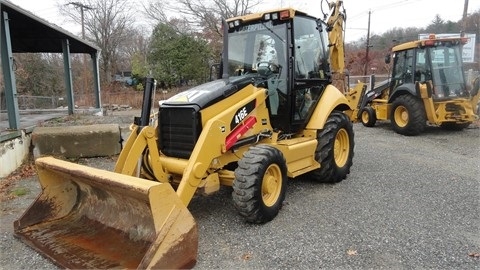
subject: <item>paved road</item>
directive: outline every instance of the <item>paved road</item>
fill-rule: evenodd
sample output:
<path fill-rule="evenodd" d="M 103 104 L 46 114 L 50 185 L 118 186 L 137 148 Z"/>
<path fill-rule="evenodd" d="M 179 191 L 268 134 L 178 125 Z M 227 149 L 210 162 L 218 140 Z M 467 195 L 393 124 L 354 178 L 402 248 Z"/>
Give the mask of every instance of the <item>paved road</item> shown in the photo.
<path fill-rule="evenodd" d="M 245 223 L 234 210 L 230 196 L 231 188 L 224 188 L 215 196 L 195 198 L 189 207 L 198 224 L 200 237 L 197 269 L 435 269 L 480 269 L 480 257 L 471 256 L 480 253 L 480 129 L 468 129 L 461 132 L 449 132 L 430 127 L 425 134 L 415 137 L 407 137 L 395 134 L 386 123 L 370 129 L 357 124 L 354 129 L 356 138 L 354 164 L 348 179 L 338 184 L 332 185 L 320 184 L 304 179 L 297 179 L 289 182 L 285 204 L 279 214 L 273 221 L 263 225 L 253 225 Z M 33 268 L 54 269 L 53 265 L 13 238 L 8 225 L 28 204 L 25 198 L 2 203 L 2 223 L 0 268 L 7 269 Z M 111 166 L 95 160 L 86 161 L 97 166 Z M 18 185 L 28 185 L 26 180 Z"/>

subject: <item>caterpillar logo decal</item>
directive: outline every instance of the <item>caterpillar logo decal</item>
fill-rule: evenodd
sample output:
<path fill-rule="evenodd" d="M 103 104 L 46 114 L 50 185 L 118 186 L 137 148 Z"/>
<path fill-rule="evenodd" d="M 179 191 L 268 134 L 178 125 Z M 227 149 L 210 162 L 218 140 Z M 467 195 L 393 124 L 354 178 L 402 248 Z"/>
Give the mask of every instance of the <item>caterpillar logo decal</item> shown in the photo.
<path fill-rule="evenodd" d="M 247 115 L 251 113 L 255 108 L 255 100 L 253 100 L 244 106 L 243 106 L 237 110 L 231 122 L 230 126 L 230 130 L 232 130 L 245 119 Z"/>

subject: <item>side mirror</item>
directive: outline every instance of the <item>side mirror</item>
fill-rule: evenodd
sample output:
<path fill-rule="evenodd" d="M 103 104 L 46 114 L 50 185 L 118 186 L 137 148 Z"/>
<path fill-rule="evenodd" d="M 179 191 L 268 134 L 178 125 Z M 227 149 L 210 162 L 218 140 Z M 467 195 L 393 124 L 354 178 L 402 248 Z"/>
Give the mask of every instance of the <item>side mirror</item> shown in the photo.
<path fill-rule="evenodd" d="M 385 63 L 388 64 L 391 62 L 391 55 L 389 54 L 388 53 L 385 57 Z"/>

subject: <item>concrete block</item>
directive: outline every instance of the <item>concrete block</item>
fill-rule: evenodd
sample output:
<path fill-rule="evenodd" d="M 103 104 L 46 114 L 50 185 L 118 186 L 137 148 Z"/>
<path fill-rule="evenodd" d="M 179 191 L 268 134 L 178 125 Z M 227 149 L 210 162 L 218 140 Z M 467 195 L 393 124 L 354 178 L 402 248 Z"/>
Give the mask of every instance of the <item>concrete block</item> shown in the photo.
<path fill-rule="evenodd" d="M 27 134 L 23 129 L 20 136 L 16 137 L 0 142 L 0 177 L 5 177 L 7 176 L 18 168 L 28 156 L 31 138 L 31 134 Z"/>
<path fill-rule="evenodd" d="M 56 127 L 37 127 L 33 130 L 32 137 L 33 153 L 35 158 L 41 156 L 50 155 L 59 156 L 63 156 L 67 158 L 108 156 L 119 154 L 121 150 L 121 133 L 119 125 L 115 124 L 97 124 L 95 125 L 78 126 Z"/>

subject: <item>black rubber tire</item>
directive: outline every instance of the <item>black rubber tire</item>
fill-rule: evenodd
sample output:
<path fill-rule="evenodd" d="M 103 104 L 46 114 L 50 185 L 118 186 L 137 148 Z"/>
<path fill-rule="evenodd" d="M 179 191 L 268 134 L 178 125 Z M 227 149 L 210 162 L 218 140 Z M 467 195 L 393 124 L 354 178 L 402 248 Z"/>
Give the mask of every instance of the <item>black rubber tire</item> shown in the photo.
<path fill-rule="evenodd" d="M 309 173 L 308 176 L 315 181 L 326 183 L 336 183 L 345 179 L 350 172 L 350 167 L 351 167 L 354 154 L 354 135 L 352 123 L 344 113 L 334 111 L 328 118 L 325 124 L 324 129 L 317 131 L 317 138 L 318 142 L 315 154 L 316 161 L 320 163 L 321 167 Z"/>
<path fill-rule="evenodd" d="M 364 108 L 363 108 L 360 115 L 362 124 L 366 127 L 373 127 L 375 124 L 377 120 L 376 113 L 374 109 L 372 107 L 368 106 Z"/>
<path fill-rule="evenodd" d="M 417 135 L 421 133 L 425 130 L 426 124 L 426 116 L 424 106 L 420 99 L 410 95 L 401 95 L 394 100 L 392 104 L 390 115 L 391 124 L 394 131 L 400 134 L 408 136 L 413 136 Z"/>
<path fill-rule="evenodd" d="M 234 205 L 240 215 L 244 217 L 248 222 L 255 223 L 265 223 L 272 220 L 278 213 L 282 206 L 285 197 L 287 181 L 287 171 L 285 158 L 280 150 L 268 145 L 258 145 L 250 147 L 239 161 L 237 169 L 235 171 L 235 179 L 233 183 L 233 188 L 232 197 Z"/>
<path fill-rule="evenodd" d="M 440 124 L 440 127 L 443 129 L 451 131 L 460 131 L 468 127 L 471 123 L 472 122 L 460 123 L 445 122 L 445 123 Z"/>

